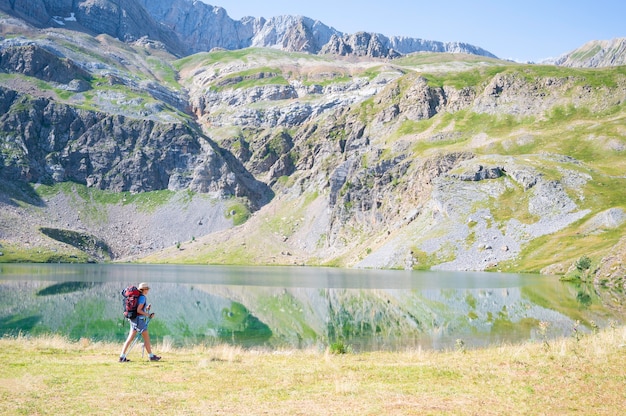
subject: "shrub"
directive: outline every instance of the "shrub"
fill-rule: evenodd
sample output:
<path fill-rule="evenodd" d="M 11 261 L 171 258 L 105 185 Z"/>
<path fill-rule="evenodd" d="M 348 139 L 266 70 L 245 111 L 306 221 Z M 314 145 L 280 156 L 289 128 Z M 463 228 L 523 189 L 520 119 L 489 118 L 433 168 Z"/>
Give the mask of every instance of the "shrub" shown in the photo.
<path fill-rule="evenodd" d="M 342 340 L 338 340 L 330 344 L 329 349 L 331 354 L 346 354 L 351 351 L 351 347 Z"/>
<path fill-rule="evenodd" d="M 575 265 L 576 269 L 582 272 L 589 269 L 591 266 L 591 259 L 587 256 L 585 255 L 576 261 Z"/>

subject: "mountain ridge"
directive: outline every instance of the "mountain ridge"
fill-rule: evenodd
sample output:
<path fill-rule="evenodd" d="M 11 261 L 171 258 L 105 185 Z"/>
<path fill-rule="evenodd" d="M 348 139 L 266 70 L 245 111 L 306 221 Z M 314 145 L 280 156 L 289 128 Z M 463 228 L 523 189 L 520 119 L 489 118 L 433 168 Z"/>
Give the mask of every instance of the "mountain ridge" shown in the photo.
<path fill-rule="evenodd" d="M 268 19 L 248 17 L 238 20 L 230 19 L 225 9 L 197 1 L 185 0 L 122 0 L 118 2 L 107 0 L 83 0 L 76 3 L 62 0 L 36 0 L 26 3 L 0 0 L 0 8 L 41 27 L 66 27 L 88 31 L 94 34 L 105 33 L 126 42 L 135 42 L 147 37 L 152 40 L 162 42 L 169 51 L 179 57 L 216 48 L 222 48 L 230 50 L 251 47 L 270 47 L 295 52 L 318 53 L 324 49 L 328 52 L 337 51 L 337 46 L 326 46 L 331 40 L 354 45 L 355 40 L 376 40 L 374 45 L 363 44 L 360 48 L 374 53 L 373 57 L 391 58 L 404 54 L 420 51 L 459 52 L 496 57 L 484 49 L 461 42 L 441 42 L 405 37 L 388 37 L 381 34 L 368 34 L 364 37 L 365 32 L 348 35 L 308 17 L 283 15 Z"/>
<path fill-rule="evenodd" d="M 210 38 L 217 31 L 211 31 L 210 26 L 220 27 L 219 34 L 226 33 L 239 42 L 233 43 L 223 43 L 218 41 L 201 43 L 201 47 L 193 46 L 189 49 L 192 53 L 211 50 L 216 47 L 228 49 L 238 49 L 246 47 L 276 47 L 287 51 L 317 53 L 324 51 L 337 51 L 336 47 L 327 44 L 335 39 L 341 40 L 345 43 L 354 43 L 354 38 L 367 33 L 345 34 L 310 17 L 285 15 L 272 17 L 268 19 L 263 18 L 245 17 L 238 21 L 229 18 L 225 9 L 200 2 L 193 2 L 186 0 L 178 0 L 169 8 L 164 0 L 140 0 L 144 7 L 157 19 L 181 34 L 184 39 L 206 36 Z M 421 51 L 454 52 L 470 53 L 496 58 L 493 54 L 481 48 L 461 42 L 441 42 L 397 36 L 389 37 L 374 32 L 367 36 L 369 42 L 373 38 L 379 41 L 380 47 L 365 47 L 365 49 L 376 52 L 368 56 L 393 58 L 398 55 Z M 192 15 L 194 20 L 191 24 L 187 21 Z"/>

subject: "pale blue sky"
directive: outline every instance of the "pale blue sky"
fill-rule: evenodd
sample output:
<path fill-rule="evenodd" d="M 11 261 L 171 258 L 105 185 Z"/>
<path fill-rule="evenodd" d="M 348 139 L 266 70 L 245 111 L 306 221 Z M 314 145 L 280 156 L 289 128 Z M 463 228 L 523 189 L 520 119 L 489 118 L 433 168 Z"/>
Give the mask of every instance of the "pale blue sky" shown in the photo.
<path fill-rule="evenodd" d="M 430 40 L 466 42 L 483 48 L 502 58 L 536 62 L 568 52 L 592 40 L 607 40 L 619 37 L 626 37 L 626 1 L 622 0 L 517 0 L 443 0 L 417 1 L 323 0 L 202 0 L 210 5 L 223 7 L 231 18 L 238 20 L 245 16 L 263 17 L 267 18 L 279 15 L 301 15 L 315 19 L 344 33 L 353 33 L 359 31 L 377 32 L 389 36 L 400 35 Z"/>

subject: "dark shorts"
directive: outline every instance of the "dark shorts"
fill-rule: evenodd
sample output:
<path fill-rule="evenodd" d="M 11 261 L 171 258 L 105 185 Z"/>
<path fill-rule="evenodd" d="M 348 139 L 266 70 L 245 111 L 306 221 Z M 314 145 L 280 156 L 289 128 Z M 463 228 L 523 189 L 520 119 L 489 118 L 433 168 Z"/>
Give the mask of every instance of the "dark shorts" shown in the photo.
<path fill-rule="evenodd" d="M 144 316 L 140 316 L 136 318 L 131 320 L 130 319 L 131 328 L 132 330 L 140 332 L 144 331 L 147 327 L 146 317 Z"/>

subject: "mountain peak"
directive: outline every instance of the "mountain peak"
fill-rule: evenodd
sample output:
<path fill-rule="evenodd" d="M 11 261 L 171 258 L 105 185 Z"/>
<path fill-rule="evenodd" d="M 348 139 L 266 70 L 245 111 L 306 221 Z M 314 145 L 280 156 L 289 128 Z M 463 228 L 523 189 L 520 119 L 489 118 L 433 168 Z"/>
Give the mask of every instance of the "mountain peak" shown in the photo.
<path fill-rule="evenodd" d="M 591 41 L 576 49 L 559 57 L 555 62 L 556 65 L 568 67 L 608 67 L 626 65 L 626 38 L 616 38 L 609 40 L 597 40 Z"/>

